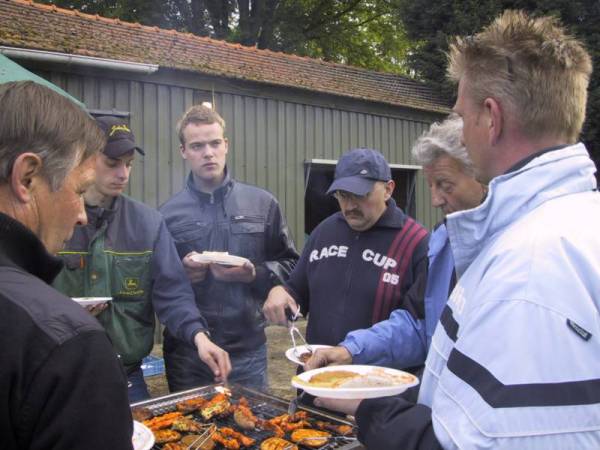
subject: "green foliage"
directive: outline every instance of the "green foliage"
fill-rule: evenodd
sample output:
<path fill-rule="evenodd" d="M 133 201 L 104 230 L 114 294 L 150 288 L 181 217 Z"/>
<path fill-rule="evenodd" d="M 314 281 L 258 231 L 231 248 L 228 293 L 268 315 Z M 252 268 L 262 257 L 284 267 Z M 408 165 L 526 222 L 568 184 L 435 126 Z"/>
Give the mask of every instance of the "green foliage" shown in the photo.
<path fill-rule="evenodd" d="M 286 0 L 281 3 L 276 16 L 278 25 L 270 48 L 300 55 L 321 58 L 325 60 L 378 70 L 400 73 L 405 73 L 407 69 L 404 63 L 410 46 L 406 38 L 401 21 L 396 17 L 397 2 L 377 0 L 306 0 L 298 1 Z"/>
<path fill-rule="evenodd" d="M 399 6 L 399 13 L 404 20 L 404 26 L 408 39 L 417 43 L 415 50 L 410 54 L 407 65 L 413 69 L 417 77 L 431 83 L 443 92 L 451 100 L 455 95 L 457 89 L 446 80 L 446 60 L 445 53 L 448 49 L 449 38 L 456 35 L 470 35 L 479 31 L 505 9 L 522 9 L 537 16 L 550 14 L 560 18 L 562 22 L 571 32 L 585 43 L 593 59 L 595 70 L 590 81 L 587 117 L 581 137 L 598 166 L 600 161 L 600 88 L 600 0 L 438 0 L 434 3 L 427 0 L 403 0 Z"/>

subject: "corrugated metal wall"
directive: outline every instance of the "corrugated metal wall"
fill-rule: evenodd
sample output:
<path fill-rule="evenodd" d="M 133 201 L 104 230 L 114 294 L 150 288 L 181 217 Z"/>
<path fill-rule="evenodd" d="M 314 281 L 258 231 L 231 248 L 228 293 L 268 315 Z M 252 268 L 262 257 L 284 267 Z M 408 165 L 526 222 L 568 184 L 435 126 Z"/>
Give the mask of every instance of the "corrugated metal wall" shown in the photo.
<path fill-rule="evenodd" d="M 314 105 L 318 100 L 317 94 L 311 100 L 312 105 L 251 95 L 194 89 L 156 83 L 95 77 L 53 72 L 38 72 L 83 101 L 91 109 L 127 111 L 131 113 L 130 123 L 139 143 L 147 151 L 144 158 L 136 158 L 128 194 L 156 208 L 182 187 L 186 169 L 179 153 L 175 125 L 182 113 L 193 103 L 214 99 L 217 109 L 227 122 L 227 135 L 230 140 L 229 167 L 236 178 L 265 188 L 276 195 L 283 207 L 298 246 L 302 247 L 304 236 L 304 161 L 312 159 L 337 159 L 345 150 L 360 146 L 367 146 L 381 150 L 391 164 L 411 164 L 410 149 L 413 142 L 430 124 L 424 119 L 407 119 Z M 428 190 L 423 177 L 419 172 L 416 187 L 416 217 L 428 227 L 433 226 L 442 216 L 431 208 Z"/>

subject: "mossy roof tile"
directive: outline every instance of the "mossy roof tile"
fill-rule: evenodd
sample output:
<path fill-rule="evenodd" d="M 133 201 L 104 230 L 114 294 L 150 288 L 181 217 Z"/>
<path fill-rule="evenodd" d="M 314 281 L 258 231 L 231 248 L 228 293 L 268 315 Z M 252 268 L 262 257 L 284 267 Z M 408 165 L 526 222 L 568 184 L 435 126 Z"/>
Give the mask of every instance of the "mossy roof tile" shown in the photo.
<path fill-rule="evenodd" d="M 448 106 L 434 89 L 426 85 L 401 76 L 303 57 L 238 45 L 199 36 L 132 23 L 36 3 L 29 0 L 0 0 L 0 45 L 19 47 L 154 64 L 164 67 L 247 80 L 384 103 L 435 112 L 449 112 Z"/>

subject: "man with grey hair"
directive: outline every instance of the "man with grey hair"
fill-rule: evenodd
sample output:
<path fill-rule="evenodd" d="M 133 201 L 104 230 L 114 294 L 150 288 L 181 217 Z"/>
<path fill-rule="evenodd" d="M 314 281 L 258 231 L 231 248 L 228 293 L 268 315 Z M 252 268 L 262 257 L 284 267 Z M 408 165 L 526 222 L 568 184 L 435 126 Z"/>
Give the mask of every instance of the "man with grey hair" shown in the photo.
<path fill-rule="evenodd" d="M 31 82 L 13 82 L 0 85 L 0 162 L 2 169 L 0 176 L 0 330 L 0 448 L 8 450 L 25 449 L 132 449 L 132 421 L 127 398 L 126 377 L 104 329 L 86 310 L 48 285 L 63 267 L 55 255 L 69 238 L 75 226 L 87 224 L 82 195 L 95 179 L 95 156 L 105 142 L 102 134 L 88 115 L 71 101 L 49 89 Z"/>
<path fill-rule="evenodd" d="M 446 222 L 459 279 L 446 305 L 431 341 L 417 405 L 401 397 L 364 400 L 342 409 L 355 412 L 361 440 L 370 448 L 435 449 L 600 449 L 600 239 L 597 228 L 600 218 L 600 199 L 594 174 L 596 169 L 584 145 L 576 141 L 584 121 L 591 60 L 586 48 L 551 17 L 532 18 L 520 11 L 506 11 L 476 36 L 456 39 L 450 46 L 448 75 L 459 84 L 455 110 L 463 119 L 463 141 L 481 180 L 489 183 L 489 194 L 478 208 L 449 215 Z"/>
<path fill-rule="evenodd" d="M 383 366 L 403 368 L 420 366 L 424 363 L 434 330 L 449 295 L 455 283 L 454 264 L 446 227 L 442 221 L 430 235 L 428 254 L 429 265 L 424 300 L 424 316 L 417 319 L 403 309 L 394 310 L 389 319 L 378 323 L 369 328 L 356 330 L 347 334 L 344 340 L 336 347 L 317 350 L 304 366 L 308 370 L 330 364 L 374 364 Z M 442 209 L 445 215 L 458 211 L 473 208 L 480 204 L 487 189 L 475 179 L 472 165 L 461 141 L 462 119 L 454 114 L 440 123 L 435 123 L 416 142 L 412 149 L 413 159 L 423 167 L 430 189 L 432 206 Z"/>

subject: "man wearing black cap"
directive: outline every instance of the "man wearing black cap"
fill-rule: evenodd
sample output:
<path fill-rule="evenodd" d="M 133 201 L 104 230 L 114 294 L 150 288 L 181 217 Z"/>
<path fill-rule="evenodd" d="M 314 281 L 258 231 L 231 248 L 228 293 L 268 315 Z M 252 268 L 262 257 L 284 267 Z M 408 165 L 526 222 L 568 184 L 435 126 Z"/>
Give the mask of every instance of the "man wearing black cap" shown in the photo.
<path fill-rule="evenodd" d="M 360 148 L 349 151 L 340 158 L 335 171 L 335 178 L 328 191 L 338 200 L 341 211 L 330 216 L 315 228 L 306 243 L 300 259 L 285 285 L 272 288 L 263 310 L 269 322 L 286 325 L 286 308 L 295 314 L 299 307 L 303 314 L 310 313 L 307 326 L 307 342 L 315 344 L 336 345 L 343 340 L 348 332 L 369 327 L 387 318 L 394 309 L 403 308 L 416 319 L 423 317 L 422 293 L 415 289 L 408 293 L 413 285 L 423 286 L 427 268 L 427 231 L 419 224 L 402 212 L 391 197 L 395 186 L 389 166 L 380 152 L 370 149 Z"/>
<path fill-rule="evenodd" d="M 127 371 L 130 386 L 129 391 L 130 403 L 149 397 L 141 368 L 141 361 L 152 350 L 154 334 L 154 312 L 172 333 L 197 348 L 198 355 L 211 369 L 218 379 L 225 380 L 231 368 L 227 353 L 211 342 L 206 333 L 207 325 L 196 306 L 192 290 L 171 237 L 160 214 L 153 209 L 124 195 L 136 151 L 145 154 L 136 144 L 134 136 L 126 123 L 114 117 L 100 117 L 96 120 L 107 136 L 107 145 L 96 161 L 96 181 L 84 195 L 88 225 L 77 229 L 63 251 L 59 253 L 65 263 L 65 268 L 56 279 L 55 286 L 71 297 L 112 297 L 112 301 L 90 309 L 107 331 Z"/>

